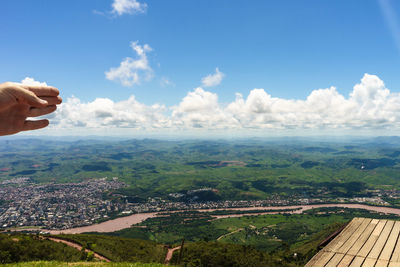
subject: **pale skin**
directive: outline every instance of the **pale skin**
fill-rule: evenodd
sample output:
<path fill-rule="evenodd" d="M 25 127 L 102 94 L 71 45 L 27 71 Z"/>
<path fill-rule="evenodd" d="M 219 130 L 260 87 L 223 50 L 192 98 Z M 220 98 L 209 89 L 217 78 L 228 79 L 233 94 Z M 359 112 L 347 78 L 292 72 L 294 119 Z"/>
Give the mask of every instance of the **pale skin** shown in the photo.
<path fill-rule="evenodd" d="M 62 101 L 57 88 L 49 86 L 36 86 L 24 85 L 17 83 L 8 82 L 0 84 L 0 136 L 15 134 L 22 131 L 27 131 L 40 129 L 48 126 L 49 122 L 47 119 L 32 120 L 27 118 L 37 117 L 52 113 Z"/>

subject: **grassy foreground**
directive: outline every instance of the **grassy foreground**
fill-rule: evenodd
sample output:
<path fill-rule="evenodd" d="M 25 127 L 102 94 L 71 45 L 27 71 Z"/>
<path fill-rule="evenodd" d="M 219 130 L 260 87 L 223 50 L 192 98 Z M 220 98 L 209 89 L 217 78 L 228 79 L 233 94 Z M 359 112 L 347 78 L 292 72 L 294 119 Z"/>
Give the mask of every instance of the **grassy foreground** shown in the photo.
<path fill-rule="evenodd" d="M 86 266 L 95 267 L 149 267 L 164 267 L 168 265 L 153 263 L 105 263 L 83 262 L 74 262 L 66 263 L 68 262 L 46 261 L 37 261 L 35 262 L 24 262 L 18 263 L 6 264 L 3 266 L 24 267 L 88 267 Z"/>

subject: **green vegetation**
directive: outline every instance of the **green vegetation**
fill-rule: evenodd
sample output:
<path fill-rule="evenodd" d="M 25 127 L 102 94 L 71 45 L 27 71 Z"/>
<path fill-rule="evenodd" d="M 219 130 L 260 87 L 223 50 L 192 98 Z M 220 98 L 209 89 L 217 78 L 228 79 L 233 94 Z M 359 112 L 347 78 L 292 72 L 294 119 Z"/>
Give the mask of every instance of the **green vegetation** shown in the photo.
<path fill-rule="evenodd" d="M 339 198 L 370 197 L 380 197 L 394 206 L 400 206 L 400 200 L 395 196 L 400 196 L 400 140 L 396 138 L 380 138 L 376 139 L 329 142 L 295 139 L 229 141 L 175 141 L 143 140 L 107 141 L 80 141 L 66 142 L 31 139 L 27 140 L 0 140 L 0 182 L 20 176 L 29 176 L 33 183 L 56 183 L 73 182 L 102 177 L 117 177 L 126 183 L 127 187 L 104 193 L 103 198 L 120 203 L 148 202 L 149 198 L 161 197 L 157 201 L 201 202 L 222 200 L 315 199 L 327 200 Z M 136 226 L 106 235 L 91 234 L 62 236 L 117 262 L 146 262 L 150 264 L 145 266 L 162 266 L 166 252 L 164 244 L 176 247 L 184 237 L 186 242 L 182 262 L 194 266 L 302 266 L 317 250 L 318 244 L 333 232 L 354 217 L 365 217 L 399 219 L 395 215 L 390 216 L 361 210 L 338 208 L 325 208 L 307 211 L 303 214 L 275 214 L 218 219 L 212 216 L 257 212 L 253 211 L 234 212 L 230 210 L 210 212 L 173 212 L 147 220 Z M 88 254 L 55 242 L 40 239 L 36 236 L 19 234 L 14 235 L 0 234 L 0 263 L 25 262 L 15 266 L 63 266 L 61 262 L 79 262 L 77 266 L 92 257 Z M 104 264 L 104 266 L 128 266 L 127 263 L 115 264 Z M 7 201 L 0 201 L 0 207 L 7 207 Z M 109 217 L 119 216 L 119 211 L 112 213 Z M 172 262 L 177 262 L 176 252 Z M 27 262 L 44 260 L 49 262 Z"/>
<path fill-rule="evenodd" d="M 325 226 L 321 231 L 309 236 L 306 241 L 297 243 L 293 245 L 286 244 L 278 249 L 268 252 L 257 250 L 252 246 L 241 245 L 221 242 L 202 242 L 190 243 L 185 245 L 181 262 L 190 266 L 230 266 L 234 267 L 245 266 L 264 267 L 262 266 L 277 267 L 298 267 L 303 266 L 318 252 L 319 244 L 339 229 L 345 225 L 345 223 L 333 223 Z M 174 253 L 171 262 L 177 264 L 179 257 L 179 251 Z"/>
<path fill-rule="evenodd" d="M 151 218 L 145 221 L 138 227 L 134 227 L 110 234 L 124 236 L 135 236 L 139 233 L 142 238 L 166 241 L 173 246 L 180 244 L 181 239 L 185 238 L 186 243 L 181 263 L 193 266 L 302 266 L 317 252 L 319 243 L 354 217 L 360 217 L 400 219 L 396 216 L 369 212 L 364 210 L 340 208 L 321 208 L 307 211 L 303 214 L 276 214 L 249 216 L 211 220 L 210 214 L 203 212 L 192 212 L 170 213 L 163 217 Z M 115 262 L 122 262 L 163 263 L 166 255 L 166 247 L 156 242 L 96 234 L 78 234 L 76 235 L 56 235 L 58 237 L 75 242 L 108 258 Z M 38 260 L 50 260 L 76 262 L 89 258 L 87 254 L 59 243 L 41 239 L 35 235 L 13 234 L 1 234 L 2 239 L 0 243 L 5 249 L 0 249 L 4 257 L 4 251 L 15 251 L 15 255 L 23 255 L 23 257 L 1 262 L 8 262 Z M 175 251 L 171 264 L 177 264 L 179 251 Z M 39 262 L 37 266 L 54 266 L 54 262 Z M 14 244 L 22 244 L 17 248 Z M 127 266 L 125 265 L 110 265 L 114 266 Z"/>
<path fill-rule="evenodd" d="M 133 202 L 144 202 L 149 197 L 160 197 L 172 201 L 190 201 L 263 199 L 279 196 L 283 198 L 302 197 L 344 197 L 371 196 L 371 189 L 400 189 L 400 143 L 398 139 L 389 138 L 385 139 L 375 139 L 329 142 L 295 139 L 279 139 L 267 141 L 171 141 L 149 140 L 103 141 L 86 141 L 65 142 L 34 139 L 0 141 L 0 181 L 20 176 L 29 176 L 36 183 L 81 181 L 85 179 L 117 176 L 129 186 L 110 193 L 106 197 L 114 200 L 121 199 Z M 213 191 L 186 194 L 188 190 L 213 187 Z M 171 197 L 170 193 L 184 193 L 182 197 Z"/>
<path fill-rule="evenodd" d="M 172 213 L 169 213 L 164 216 L 146 219 L 146 221 L 138 225 L 138 227 L 132 227 L 109 234 L 119 236 L 147 239 L 166 244 L 179 244 L 184 237 L 187 241 L 215 240 L 220 236 L 227 233 L 227 231 L 223 229 L 218 229 L 214 227 L 212 221 L 211 222 L 212 217 L 206 213 L 198 212 L 176 212 Z"/>
<path fill-rule="evenodd" d="M 248 210 L 216 210 L 211 212 L 207 212 L 207 214 L 215 216 L 216 215 L 223 215 L 242 214 L 253 214 L 269 212 L 279 213 L 280 212 L 292 212 L 300 209 L 302 208 L 284 209 L 272 209 L 264 208 L 266 209 Z"/>
<path fill-rule="evenodd" d="M 164 261 L 167 250 L 164 246 L 151 241 L 142 240 L 101 235 L 93 235 L 81 234 L 79 235 L 57 235 L 56 237 L 62 238 L 66 240 L 72 241 L 81 245 L 85 248 L 87 248 L 104 256 L 114 262 L 132 262 L 155 263 L 163 263 Z"/>
<path fill-rule="evenodd" d="M 183 253 L 182 263 L 192 266 L 300 266 L 311 257 L 315 252 L 318 244 L 341 225 L 335 224 L 329 226 L 325 229 L 317 234 L 312 236 L 307 242 L 290 247 L 286 246 L 285 249 L 276 250 L 270 253 L 256 249 L 254 246 L 244 245 L 240 245 L 222 242 L 209 242 L 203 241 L 186 244 Z M 148 241 L 144 241 L 98 235 L 59 235 L 56 237 L 61 237 L 79 243 L 88 248 L 103 254 L 109 253 L 107 256 L 113 260 L 117 260 L 125 257 L 125 261 L 130 263 L 89 263 L 77 262 L 72 258 L 67 260 L 64 255 L 58 254 L 52 259 L 57 261 L 25 262 L 13 263 L 5 266 L 16 266 L 20 267 L 31 266 L 41 266 L 45 267 L 60 266 L 108 266 L 123 267 L 127 266 L 148 267 L 160 267 L 165 265 L 157 263 L 132 263 L 140 258 L 142 262 L 151 256 L 151 243 L 153 246 L 153 253 L 160 253 L 154 254 L 154 258 L 159 258 L 159 261 L 163 261 L 165 254 L 165 249 L 161 246 Z M 36 240 L 35 236 L 19 234 L 20 235 L 9 235 L 15 238 Z M 39 240 L 48 243 L 48 246 L 65 246 L 62 244 L 46 240 Z M 171 262 L 174 265 L 177 261 L 177 252 L 175 252 Z M 35 250 L 37 244 L 30 241 L 30 249 Z M 27 254 L 23 261 L 25 261 L 33 254 Z M 294 250 L 298 254 L 297 258 L 293 258 Z M 77 249 L 69 248 L 73 251 L 80 253 Z M 150 261 L 154 260 L 150 257 Z M 122 245 L 118 244 L 119 241 Z"/>
<path fill-rule="evenodd" d="M 182 263 L 191 266 L 200 266 L 204 267 L 213 266 L 224 266 L 228 267 L 241 266 L 272 266 L 272 258 L 267 254 L 250 247 L 232 244 L 224 244 L 216 242 L 199 242 L 190 244 L 184 247 Z M 171 263 L 178 263 L 178 253 L 174 253 Z"/>
<path fill-rule="evenodd" d="M 215 220 L 210 215 L 213 213 L 199 212 L 181 212 L 169 213 L 161 217 L 150 218 L 136 226 L 109 234 L 124 237 L 147 239 L 166 244 L 179 245 L 183 237 L 187 242 L 210 241 L 218 241 L 224 243 L 230 243 L 251 246 L 259 250 L 270 252 L 284 249 L 287 247 L 298 246 L 309 241 L 311 236 L 320 232 L 330 225 L 337 223 L 344 223 L 349 221 L 355 217 L 361 217 L 395 219 L 400 219 L 395 215 L 386 215 L 359 209 L 335 208 L 322 208 L 318 209 L 309 210 L 302 214 L 274 214 L 251 216 L 247 216 L 219 219 Z"/>
<path fill-rule="evenodd" d="M 4 265 L 4 266 L 9 267 L 163 267 L 168 266 L 163 264 L 149 263 L 131 263 L 133 262 L 127 263 L 97 263 L 79 262 L 75 262 L 71 263 L 55 261 L 41 261 L 39 262 L 25 262 L 9 264 Z"/>
<path fill-rule="evenodd" d="M 43 260 L 48 261 L 56 260 L 59 261 L 85 261 L 90 259 L 90 256 L 86 253 L 70 247 L 64 244 L 58 243 L 52 241 L 40 239 L 39 237 L 34 235 L 14 234 L 0 234 L 0 264 L 25 261 Z"/>
<path fill-rule="evenodd" d="M 333 223 L 328 225 L 322 230 L 312 235 L 306 240 L 302 242 L 299 242 L 291 246 L 289 250 L 286 246 L 286 248 L 276 253 L 278 255 L 290 262 L 294 262 L 302 267 L 306 263 L 318 252 L 320 243 L 326 240 L 330 235 L 334 233 L 339 229 L 346 225 L 347 222 L 340 222 L 342 223 L 336 222 L 338 223 Z M 296 255 L 296 257 L 292 256 Z"/>
<path fill-rule="evenodd" d="M 251 246 L 240 245 L 220 242 L 200 242 L 187 244 L 184 248 L 181 263 L 186 264 L 193 267 L 198 266 L 228 266 L 232 267 L 247 266 L 262 267 L 267 266 L 272 267 L 276 266 L 283 267 L 291 267 L 304 266 L 318 250 L 318 245 L 324 240 L 345 224 L 341 223 L 334 223 L 327 226 L 321 231 L 310 236 L 307 242 L 301 243 L 291 246 L 286 245 L 281 249 L 270 252 L 266 252 L 258 250 Z M 177 263 L 179 258 L 179 251 L 174 253 L 171 263 Z"/>

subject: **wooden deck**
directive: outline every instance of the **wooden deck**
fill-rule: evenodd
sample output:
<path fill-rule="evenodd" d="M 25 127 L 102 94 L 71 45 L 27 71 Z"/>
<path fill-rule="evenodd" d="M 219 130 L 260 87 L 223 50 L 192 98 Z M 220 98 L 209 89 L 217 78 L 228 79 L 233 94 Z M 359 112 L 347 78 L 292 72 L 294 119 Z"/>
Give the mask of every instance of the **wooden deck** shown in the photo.
<path fill-rule="evenodd" d="M 331 242 L 318 253 L 305 265 L 307 267 L 340 266 L 344 267 L 347 266 L 356 267 L 361 266 L 374 267 L 400 267 L 400 221 L 383 220 L 364 218 L 354 218 L 343 230 L 339 235 L 334 238 Z"/>

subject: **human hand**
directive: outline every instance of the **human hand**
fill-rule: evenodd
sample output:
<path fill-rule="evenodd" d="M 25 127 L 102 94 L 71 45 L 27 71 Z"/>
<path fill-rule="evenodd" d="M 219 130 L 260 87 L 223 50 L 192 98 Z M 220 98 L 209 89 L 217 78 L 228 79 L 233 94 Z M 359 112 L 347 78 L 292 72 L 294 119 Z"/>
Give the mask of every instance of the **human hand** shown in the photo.
<path fill-rule="evenodd" d="M 57 109 L 56 105 L 62 102 L 58 89 L 50 86 L 33 86 L 20 84 L 18 83 L 7 82 L 0 84 L 0 135 L 9 135 L 24 131 L 40 129 L 48 126 L 49 121 L 45 119 L 39 120 L 27 120 L 28 117 L 36 117 L 48 114 L 53 112 Z"/>

